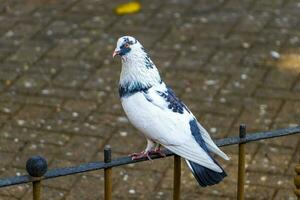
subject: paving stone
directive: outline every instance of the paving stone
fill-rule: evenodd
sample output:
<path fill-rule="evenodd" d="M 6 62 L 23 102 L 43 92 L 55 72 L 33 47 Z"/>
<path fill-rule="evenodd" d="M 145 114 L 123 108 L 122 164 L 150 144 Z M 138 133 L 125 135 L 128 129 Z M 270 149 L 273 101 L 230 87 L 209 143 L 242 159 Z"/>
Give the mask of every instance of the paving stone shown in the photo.
<path fill-rule="evenodd" d="M 0 105 L 0 112 L 10 115 L 13 114 L 20 109 L 21 106 L 19 104 L 15 104 L 11 102 L 1 102 Z"/>
<path fill-rule="evenodd" d="M 148 197 L 154 189 L 155 186 L 158 182 L 161 175 L 161 174 L 153 172 L 148 172 L 147 174 L 143 174 L 143 171 L 129 170 L 123 170 L 119 173 L 123 178 L 118 183 L 116 187 L 116 189 L 113 193 L 116 199 L 117 198 L 123 198 L 127 197 L 135 199 L 135 198 L 139 198 L 144 199 Z"/>
<path fill-rule="evenodd" d="M 78 122 L 74 121 L 60 120 L 53 120 L 49 119 L 43 123 L 43 129 L 51 131 L 60 132 L 62 132 L 71 135 L 91 136 L 99 138 L 106 138 L 110 137 L 114 130 L 114 128 L 112 125 L 108 125 L 109 121 L 102 120 L 103 124 L 96 124 L 85 122 L 87 123 Z"/>
<path fill-rule="evenodd" d="M 45 75 L 44 76 L 36 75 L 25 75 L 18 79 L 17 81 L 11 89 L 21 93 L 36 93 L 42 89 L 49 80 L 49 77 Z"/>
<path fill-rule="evenodd" d="M 72 27 L 72 26 L 65 21 L 63 20 L 55 20 L 45 29 L 43 31 L 42 35 L 44 35 L 50 38 L 57 38 L 64 37 L 71 31 Z"/>
<path fill-rule="evenodd" d="M 103 40 L 98 40 L 96 41 L 83 51 L 81 51 L 79 55 L 81 57 L 79 58 L 86 59 L 96 61 L 97 63 L 102 62 L 103 62 L 105 57 L 103 56 L 107 55 L 112 54 L 113 51 L 115 47 L 112 39 L 107 40 L 109 41 Z"/>
<path fill-rule="evenodd" d="M 130 125 L 131 126 L 125 127 L 126 128 L 120 130 L 112 136 L 111 140 L 111 144 L 112 150 L 113 148 L 115 152 L 121 152 L 125 154 L 129 154 L 136 151 L 139 152 L 141 152 L 146 146 L 146 141 L 144 137 L 142 136 Z M 132 141 L 133 137 L 136 142 L 132 143 Z M 118 138 L 122 138 L 121 140 Z"/>
<path fill-rule="evenodd" d="M 0 100 L 3 101 L 9 101 L 18 104 L 38 105 L 43 106 L 47 106 L 45 107 L 52 106 L 57 106 L 61 104 L 63 100 L 55 97 L 41 96 L 30 95 L 22 94 L 16 94 L 15 90 L 11 92 L 7 93 L 2 93 L 0 96 Z"/>
<path fill-rule="evenodd" d="M 17 152 L 26 144 L 30 142 L 34 142 L 36 144 L 46 144 L 44 145 L 53 144 L 59 146 L 63 146 L 70 140 L 71 136 L 68 134 L 60 132 L 53 132 L 49 131 L 37 130 L 26 128 L 15 128 L 17 127 L 12 128 L 11 126 L 4 126 L 1 131 L 2 131 L 3 135 L 0 135 L 1 140 L 3 143 L 3 145 L 1 145 L 2 151 L 6 150 L 8 152 Z M 45 127 L 46 130 L 50 127 Z"/>
<path fill-rule="evenodd" d="M 300 99 L 300 95 L 297 93 L 285 90 L 273 89 L 268 88 L 264 87 L 259 89 L 256 91 L 256 96 L 259 97 L 266 98 L 279 99 L 294 100 L 298 101 Z"/>
<path fill-rule="evenodd" d="M 81 101 L 69 100 L 65 102 L 64 107 L 65 109 L 76 112 L 82 112 L 82 114 L 89 113 L 91 111 L 95 110 L 97 105 L 94 102 L 90 101 Z M 86 110 L 82 110 L 83 107 Z"/>
<path fill-rule="evenodd" d="M 298 142 L 298 145 L 294 152 L 293 156 L 290 163 L 289 168 L 287 171 L 287 174 L 293 175 L 294 177 L 295 173 L 295 169 L 296 165 L 298 165 L 300 161 L 300 156 L 299 152 L 300 150 L 300 146 Z"/>
<path fill-rule="evenodd" d="M 16 153 L 7 152 L 0 152 L 0 156 L 1 160 L 0 167 L 1 169 L 0 174 L 2 174 L 2 170 L 3 172 L 6 168 L 5 167 L 10 164 L 13 159 L 13 157 L 15 154 Z M 0 150 L 2 151 L 2 149 Z"/>
<path fill-rule="evenodd" d="M 24 142 L 20 141 L 16 138 L 14 139 L 16 140 L 5 139 L 1 139 L 0 144 L 0 151 L 3 152 L 19 152 L 24 145 Z"/>
<path fill-rule="evenodd" d="M 50 200 L 59 200 L 63 199 L 65 195 L 68 192 L 58 189 L 46 187 L 43 187 L 42 190 L 41 198 L 46 198 Z M 21 199 L 23 200 L 31 200 L 32 198 L 32 190 L 29 190 L 26 195 Z"/>
<path fill-rule="evenodd" d="M 257 86 L 261 84 L 261 80 L 264 73 L 264 71 L 260 69 L 258 69 L 252 70 L 254 69 L 249 70 L 246 68 L 243 70 L 245 71 L 238 74 L 234 74 L 230 79 L 228 79 L 225 89 L 221 90 L 221 94 L 235 93 L 241 95 L 250 95 L 256 90 Z"/>
<path fill-rule="evenodd" d="M 1 75 L 0 76 L 0 80 L 5 82 L 6 85 L 11 85 L 9 84 L 13 82 L 11 81 L 14 81 L 17 76 L 17 74 L 9 71 L 2 71 Z"/>
<path fill-rule="evenodd" d="M 23 143 L 27 143 L 31 141 L 34 142 L 44 144 L 53 144 L 61 146 L 68 142 L 70 139 L 70 135 L 67 134 L 62 132 L 57 132 L 49 131 L 49 127 L 45 126 L 44 128 L 47 130 L 40 130 L 32 129 L 25 127 L 18 127 L 6 124 L 6 125 L 2 127 L 1 132 L 0 138 L 4 141 L 7 140 L 14 141 L 16 144 L 13 146 L 18 146 L 17 144 L 18 142 Z M 46 123 L 43 120 L 42 123 Z"/>
<path fill-rule="evenodd" d="M 62 160 L 66 159 L 67 160 L 75 160 L 83 162 L 91 161 L 90 160 L 95 152 L 102 146 L 100 146 L 102 141 L 98 138 L 90 137 L 86 138 L 79 136 L 75 136 L 69 141 L 67 145 L 64 146 L 64 152 L 63 152 L 59 155 L 56 157 Z M 75 148 L 79 146 L 83 147 L 81 148 Z M 84 149 L 88 149 L 88 151 L 82 150 Z"/>
<path fill-rule="evenodd" d="M 270 25 L 270 27 L 281 28 L 285 28 L 294 27 L 298 22 L 297 16 L 291 15 L 288 10 L 287 12 L 282 11 L 279 15 L 274 18 Z"/>
<path fill-rule="evenodd" d="M 254 32 L 258 32 L 262 30 L 267 23 L 268 23 L 272 16 L 271 13 L 267 12 L 255 11 L 249 12 L 247 12 L 247 14 L 239 23 L 236 28 L 237 30 L 241 31 Z"/>
<path fill-rule="evenodd" d="M 97 105 L 92 101 L 83 101 L 69 100 L 65 102 L 64 106 L 60 107 L 57 108 L 56 113 L 55 111 L 52 115 L 52 118 L 55 120 L 72 120 L 76 121 L 83 120 L 87 117 L 88 117 L 91 112 L 95 110 L 96 110 Z M 84 109 L 84 110 L 82 109 L 83 107 Z"/>
<path fill-rule="evenodd" d="M 39 144 L 39 143 L 32 142 L 27 144 L 26 145 L 23 149 L 21 153 L 17 154 L 14 158 L 13 163 L 12 161 L 12 166 L 18 167 L 20 168 L 24 168 L 26 164 L 26 162 L 30 157 L 35 155 L 39 155 L 43 157 L 48 161 L 46 162 L 50 162 L 60 149 L 56 146 L 52 145 Z"/>
<path fill-rule="evenodd" d="M 0 119 L 2 122 L 2 123 L 7 121 L 9 118 L 9 116 L 5 114 L 0 114 Z"/>
<path fill-rule="evenodd" d="M 103 97 L 105 93 L 101 91 L 91 90 L 81 90 L 69 88 L 68 89 L 54 86 L 49 86 L 51 87 L 45 87 L 42 91 L 41 89 L 42 96 L 36 96 L 38 97 L 33 96 L 28 99 L 32 101 L 35 103 L 41 104 L 45 104 L 45 99 L 49 99 L 51 103 L 56 105 L 61 103 L 64 99 L 80 99 L 87 100 L 96 99 L 96 102 L 102 102 Z M 75 84 L 78 85 L 78 80 L 71 84 L 71 85 Z"/>
<path fill-rule="evenodd" d="M 274 199 L 275 200 L 284 199 L 295 200 L 297 199 L 295 195 L 294 196 L 294 191 L 290 189 L 286 190 L 287 189 L 280 189 L 277 193 Z"/>
<path fill-rule="evenodd" d="M 275 189 L 266 187 L 258 186 L 254 185 L 248 186 L 246 184 L 245 189 L 245 198 L 248 199 L 261 199 L 259 200 L 271 199 L 273 196 L 275 192 Z"/>
<path fill-rule="evenodd" d="M 290 161 L 293 155 L 293 151 L 290 149 L 282 148 L 278 147 L 274 147 L 263 145 L 259 148 L 258 153 L 257 153 L 249 166 L 249 170 L 278 173 L 284 173 L 287 169 Z"/>
<path fill-rule="evenodd" d="M 41 127 L 47 117 L 52 111 L 52 109 L 46 107 L 36 106 L 32 106 L 28 105 L 24 107 L 20 110 L 20 111 L 14 118 L 15 123 L 17 126 L 34 127 Z"/>
<path fill-rule="evenodd" d="M 26 63 L 33 63 L 37 61 L 49 48 L 49 45 L 39 42 L 39 43 L 35 44 L 37 43 L 30 44 L 32 43 L 22 45 L 15 54 L 11 55 L 8 59 L 8 61 L 16 61 Z"/>
<path fill-rule="evenodd" d="M 271 187 L 275 188 L 278 187 L 284 189 L 284 188 L 286 189 L 293 188 L 293 177 L 291 176 L 287 176 L 285 177 L 281 175 L 274 174 L 270 174 L 254 173 L 250 172 L 248 173 L 247 174 L 247 178 L 246 183 L 250 185 L 255 185 L 256 187 L 263 186 Z"/>
<path fill-rule="evenodd" d="M 296 76 L 296 74 L 293 74 L 293 73 L 280 70 L 278 70 L 274 69 L 269 72 L 264 84 L 266 86 L 277 88 L 284 88 L 288 89 L 291 88 L 292 85 L 295 80 Z"/>
<path fill-rule="evenodd" d="M 244 123 L 248 124 L 248 131 L 255 131 L 259 130 L 263 131 L 264 130 L 268 130 L 271 123 L 279 108 L 280 108 L 281 102 L 280 100 L 263 100 L 265 99 L 260 100 L 256 99 L 257 100 L 253 101 L 249 99 L 249 101 L 246 101 L 244 107 L 245 108 L 243 112 L 240 117 L 240 121 Z"/>
<path fill-rule="evenodd" d="M 47 53 L 47 57 L 54 58 L 72 58 L 76 56 L 79 52 L 86 44 L 81 42 L 80 40 L 76 39 L 68 39 L 70 40 L 64 39 L 62 39 L 57 42 L 56 46 Z"/>
<path fill-rule="evenodd" d="M 54 85 L 66 87 L 71 87 L 75 88 L 79 86 L 83 81 L 87 79 L 88 75 L 89 74 L 81 71 L 69 70 L 65 70 L 59 74 L 53 81 L 54 81 Z"/>
<path fill-rule="evenodd" d="M 233 9 L 237 9 L 237 13 L 240 9 L 244 10 L 250 7 L 251 6 L 255 5 L 255 1 L 251 0 L 247 0 L 240 3 L 236 3 L 238 2 L 240 2 L 236 0 L 232 0 L 228 2 L 224 7 L 228 9 L 228 8 Z"/>
<path fill-rule="evenodd" d="M 4 196 L 0 197 L 4 199 L 2 200 L 17 200 L 17 198 L 10 196 Z"/>
<path fill-rule="evenodd" d="M 296 124 L 300 122 L 296 120 L 299 116 L 299 102 L 293 101 L 286 101 L 286 102 L 281 110 L 278 115 L 276 119 L 276 123 L 281 123 L 285 122 L 291 124 Z"/>
<path fill-rule="evenodd" d="M 76 184 L 72 189 L 66 199 L 70 200 L 81 199 L 87 199 L 85 198 L 92 199 L 99 199 L 99 198 L 103 197 L 103 187 L 104 189 L 103 181 L 101 181 L 101 179 L 91 176 L 89 176 L 83 175 L 76 183 Z M 85 190 L 82 190 L 82 188 L 85 188 Z"/>
<path fill-rule="evenodd" d="M 240 113 L 241 107 L 240 105 L 230 104 L 230 102 L 224 102 L 224 99 L 220 99 L 214 98 L 207 101 L 203 101 L 202 97 L 198 96 L 199 100 L 195 100 L 191 101 L 189 100 L 185 100 L 185 104 L 188 104 L 189 109 L 196 115 L 200 115 L 200 116 L 204 113 L 210 113 L 214 115 L 219 115 L 219 117 L 224 116 L 228 117 L 237 115 Z M 191 98 L 188 94 L 185 98 Z M 201 104 L 201 106 L 198 105 Z"/>
<path fill-rule="evenodd" d="M 233 199 L 229 197 L 220 196 L 219 198 L 217 195 L 202 195 L 191 193 L 185 193 L 182 195 L 182 199 L 187 199 L 185 200 L 199 198 L 200 195 L 201 197 L 201 198 L 209 200 L 219 200 L 223 199 L 226 200 Z"/>
<path fill-rule="evenodd" d="M 171 198 L 173 194 L 172 191 L 172 190 L 159 189 L 155 194 L 154 198 L 153 195 L 149 196 L 148 199 L 154 199 L 152 198 L 157 199 L 166 199 Z"/>
<path fill-rule="evenodd" d="M 29 185 L 17 185 L 19 186 L 5 188 L 1 188 L 0 192 L 1 196 L 4 195 L 4 197 L 8 198 L 9 199 L 18 199 L 24 195 L 28 190 L 29 189 Z"/>

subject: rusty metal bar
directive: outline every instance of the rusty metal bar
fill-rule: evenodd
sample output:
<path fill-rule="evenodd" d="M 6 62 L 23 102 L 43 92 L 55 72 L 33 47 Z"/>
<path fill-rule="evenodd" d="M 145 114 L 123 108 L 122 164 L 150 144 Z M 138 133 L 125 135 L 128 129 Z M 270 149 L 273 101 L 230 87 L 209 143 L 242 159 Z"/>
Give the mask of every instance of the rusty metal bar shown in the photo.
<path fill-rule="evenodd" d="M 180 192 L 181 176 L 181 157 L 175 154 L 174 157 L 174 166 L 173 183 L 173 200 L 179 200 L 180 198 Z"/>
<path fill-rule="evenodd" d="M 39 180 L 37 181 L 35 181 L 32 183 L 33 187 L 33 200 L 41 200 L 41 181 Z"/>
<path fill-rule="evenodd" d="M 104 199 L 107 200 L 112 200 L 112 168 L 110 167 L 108 167 L 104 169 Z M 111 147 L 108 145 L 106 145 L 104 149 L 104 162 L 106 163 L 110 163 L 111 161 Z"/>
<path fill-rule="evenodd" d="M 296 175 L 295 175 L 294 179 L 294 183 L 296 187 L 294 191 L 295 195 L 297 196 L 298 200 L 300 200 L 300 164 L 298 164 L 295 168 Z"/>
<path fill-rule="evenodd" d="M 244 198 L 244 193 L 245 175 L 245 144 L 243 141 L 245 140 L 246 136 L 246 126 L 245 124 L 241 124 L 239 128 L 239 135 L 241 142 L 238 147 L 239 151 L 238 162 L 238 174 L 237 193 L 237 200 L 243 200 Z"/>

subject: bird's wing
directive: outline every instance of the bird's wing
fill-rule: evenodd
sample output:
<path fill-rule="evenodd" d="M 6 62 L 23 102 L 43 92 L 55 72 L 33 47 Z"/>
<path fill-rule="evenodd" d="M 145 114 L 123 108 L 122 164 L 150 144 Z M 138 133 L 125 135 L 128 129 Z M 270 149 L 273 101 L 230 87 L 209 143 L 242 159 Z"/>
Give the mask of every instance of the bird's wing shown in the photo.
<path fill-rule="evenodd" d="M 205 143 L 205 144 L 209 150 L 210 151 L 218 155 L 224 159 L 227 160 L 229 160 L 229 157 L 217 147 L 218 146 L 214 143 L 209 134 L 203 126 L 198 122 L 197 123 L 199 130 L 199 135 L 200 133 L 202 137 Z M 177 99 L 175 94 L 169 87 L 168 91 L 170 94 L 180 102 L 180 100 L 178 98 Z M 192 111 L 189 111 L 187 107 L 186 107 L 181 101 L 182 105 L 187 112 L 195 118 L 191 112 Z M 162 103 L 158 102 L 159 103 L 155 103 L 159 106 L 159 104 L 166 106 Z M 163 88 L 159 88 L 160 90 Z"/>
<path fill-rule="evenodd" d="M 215 171 L 220 172 L 222 171 L 220 167 L 215 164 L 208 153 L 208 148 L 199 131 L 196 120 L 192 114 L 188 109 L 175 95 L 168 87 L 167 89 L 163 83 L 160 86 L 154 87 L 143 93 L 144 99 L 140 106 L 143 106 L 151 117 L 148 122 L 152 125 L 148 127 L 142 127 L 141 130 L 148 133 L 155 140 L 166 147 L 166 148 L 188 160 L 192 161 Z"/>
<path fill-rule="evenodd" d="M 198 122 L 197 124 L 199 128 L 200 132 L 202 135 L 202 137 L 205 142 L 205 143 L 210 151 L 218 155 L 224 159 L 227 160 L 229 160 L 229 158 L 225 153 L 221 151 L 218 147 L 213 141 L 208 133 L 204 127 L 202 127 L 202 125 Z"/>

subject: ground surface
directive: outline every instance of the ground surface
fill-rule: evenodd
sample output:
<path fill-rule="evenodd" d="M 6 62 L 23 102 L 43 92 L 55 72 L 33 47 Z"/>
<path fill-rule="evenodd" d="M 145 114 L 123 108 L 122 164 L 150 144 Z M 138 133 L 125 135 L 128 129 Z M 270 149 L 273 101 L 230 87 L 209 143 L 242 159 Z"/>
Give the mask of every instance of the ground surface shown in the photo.
<path fill-rule="evenodd" d="M 0 177 L 5 177 L 23 174 L 25 162 L 30 155 L 40 154 L 47 158 L 50 168 L 55 167 L 70 166 L 89 161 L 101 160 L 104 144 L 112 145 L 114 158 L 144 149 L 145 141 L 127 121 L 121 108 L 117 93 L 120 60 L 112 60 L 111 55 L 118 37 L 124 35 L 132 35 L 139 39 L 149 51 L 153 60 L 160 70 L 164 79 L 176 92 L 209 131 L 214 139 L 237 134 L 238 123 L 246 122 L 249 131 L 253 132 L 298 125 L 300 116 L 300 54 L 300 2 L 291 0 L 260 0 L 178 1 L 142 1 L 143 10 L 138 14 L 120 17 L 115 15 L 111 10 L 122 1 L 86 0 L 49 1 L 35 0 L 26 1 L 8 0 L 0 0 L 0 135 Z M 246 193 L 247 199 L 295 199 L 292 191 L 293 185 L 294 164 L 300 162 L 300 144 L 299 135 L 286 138 L 259 142 L 247 145 L 247 170 Z M 170 199 L 172 190 L 172 158 L 114 169 L 114 199 Z M 102 171 L 44 181 L 44 199 L 101 199 L 103 192 L 103 178 Z M 234 199 L 236 191 L 237 157 L 237 147 L 233 146 L 222 149 L 233 158 L 228 162 L 222 162 L 229 175 L 222 184 L 208 188 L 199 188 L 185 165 L 183 170 L 182 199 Z M 0 200 L 31 199 L 31 185 L 24 185 L 0 189 Z"/>

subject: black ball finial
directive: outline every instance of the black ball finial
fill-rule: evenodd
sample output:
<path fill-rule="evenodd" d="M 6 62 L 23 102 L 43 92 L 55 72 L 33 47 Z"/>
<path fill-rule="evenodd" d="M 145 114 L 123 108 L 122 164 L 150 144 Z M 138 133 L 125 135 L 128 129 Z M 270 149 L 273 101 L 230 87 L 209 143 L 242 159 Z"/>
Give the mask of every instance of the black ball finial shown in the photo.
<path fill-rule="evenodd" d="M 46 173 L 48 168 L 47 163 L 47 162 L 43 157 L 39 156 L 33 156 L 29 158 L 26 163 L 26 169 L 29 175 L 31 175 L 33 177 L 40 177 L 44 175 Z"/>

